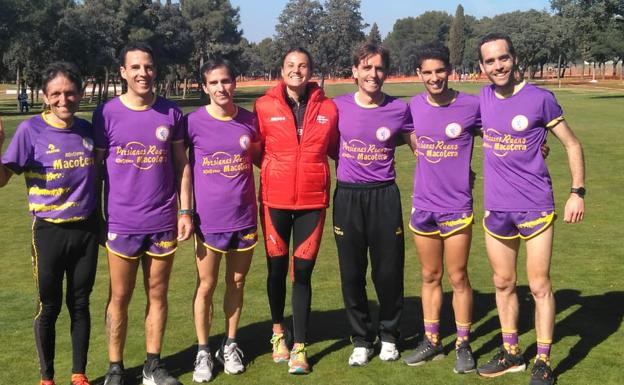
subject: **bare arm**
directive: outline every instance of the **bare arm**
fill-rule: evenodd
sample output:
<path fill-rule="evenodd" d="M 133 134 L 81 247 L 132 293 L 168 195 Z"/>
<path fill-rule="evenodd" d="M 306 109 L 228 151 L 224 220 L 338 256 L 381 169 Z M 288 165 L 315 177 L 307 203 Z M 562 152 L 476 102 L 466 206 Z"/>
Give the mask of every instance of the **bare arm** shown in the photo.
<path fill-rule="evenodd" d="M 9 169 L 1 163 L 0 164 L 0 188 L 5 186 L 13 174 L 10 169 Z M 5 138 L 5 134 L 3 124 L 1 118 L 0 120 L 0 158 L 2 155 L 2 148 Z"/>
<path fill-rule="evenodd" d="M 178 191 L 180 202 L 180 210 L 188 210 L 192 209 L 192 173 L 186 152 L 185 143 L 182 141 L 172 143 L 174 165 L 176 173 Z M 189 239 L 193 232 L 193 225 L 191 215 L 180 215 L 178 221 L 178 240 L 183 241 Z"/>
<path fill-rule="evenodd" d="M 572 179 L 572 187 L 585 187 L 585 172 L 583 148 L 580 142 L 565 121 L 561 121 L 551 129 L 553 133 L 563 145 L 566 151 Z M 584 199 L 571 192 L 565 206 L 564 221 L 568 223 L 576 223 L 582 221 L 584 214 Z"/>
<path fill-rule="evenodd" d="M 409 133 L 403 133 L 402 136 L 405 143 L 408 144 L 412 151 L 415 156 L 417 149 L 417 144 L 416 134 L 413 132 Z"/>

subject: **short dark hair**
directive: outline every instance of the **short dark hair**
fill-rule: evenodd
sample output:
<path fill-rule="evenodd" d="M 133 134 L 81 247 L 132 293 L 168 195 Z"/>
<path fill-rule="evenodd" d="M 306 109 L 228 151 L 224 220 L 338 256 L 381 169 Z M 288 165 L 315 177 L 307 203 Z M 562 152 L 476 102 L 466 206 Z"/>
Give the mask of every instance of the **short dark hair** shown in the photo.
<path fill-rule="evenodd" d="M 300 46 L 299 47 L 295 47 L 288 49 L 284 55 L 283 55 L 281 60 L 282 66 L 283 67 L 285 61 L 287 56 L 292 53 L 300 53 L 306 55 L 306 56 L 308 60 L 308 65 L 311 74 L 314 70 L 314 63 L 312 57 L 312 56 L 308 50 Z"/>
<path fill-rule="evenodd" d="M 381 56 L 384 66 L 388 70 L 390 66 L 390 54 L 388 50 L 382 45 L 369 42 L 365 42 L 357 47 L 354 51 L 352 59 L 353 65 L 355 67 L 357 67 L 361 61 L 369 57 L 377 54 Z"/>
<path fill-rule="evenodd" d="M 217 58 L 209 59 L 201 66 L 199 73 L 199 77 L 202 83 L 205 84 L 207 83 L 207 74 L 214 70 L 218 68 L 224 68 L 227 70 L 230 77 L 232 81 L 235 81 L 237 76 L 237 72 L 235 67 L 232 62 L 224 58 L 218 57 Z"/>
<path fill-rule="evenodd" d="M 121 67 L 124 67 L 126 58 L 128 52 L 135 51 L 141 51 L 149 54 L 155 65 L 155 60 L 153 50 L 149 44 L 145 42 L 138 41 L 136 42 L 130 42 L 123 47 L 120 53 L 119 58 L 119 63 Z"/>
<path fill-rule="evenodd" d="M 479 42 L 478 47 L 478 53 L 479 61 L 483 63 L 483 58 L 481 50 L 482 46 L 487 43 L 498 40 L 503 40 L 507 42 L 509 52 L 515 59 L 516 55 L 515 50 L 512 42 L 510 36 L 504 33 L 497 32 L 493 32 L 482 36 Z"/>
<path fill-rule="evenodd" d="M 446 46 L 439 42 L 431 42 L 433 43 L 428 43 L 421 46 L 416 55 L 416 64 L 417 68 L 421 68 L 423 61 L 430 59 L 442 61 L 447 68 L 451 68 L 450 61 L 450 54 L 449 50 Z"/>
<path fill-rule="evenodd" d="M 79 93 L 83 92 L 82 91 L 82 81 L 79 69 L 72 63 L 61 61 L 51 63 L 46 67 L 42 73 L 42 89 L 43 93 L 47 95 L 47 89 L 48 83 L 55 79 L 58 75 L 63 76 L 73 83 Z"/>

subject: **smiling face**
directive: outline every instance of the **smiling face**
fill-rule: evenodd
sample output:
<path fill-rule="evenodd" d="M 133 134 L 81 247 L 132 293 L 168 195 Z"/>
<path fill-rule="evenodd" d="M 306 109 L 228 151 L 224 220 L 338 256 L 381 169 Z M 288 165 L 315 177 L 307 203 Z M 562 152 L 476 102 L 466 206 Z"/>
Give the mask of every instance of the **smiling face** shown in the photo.
<path fill-rule="evenodd" d="M 81 89 L 79 89 L 77 85 L 61 73 L 47 83 L 45 92 L 43 96 L 44 102 L 50 106 L 50 109 L 55 118 L 63 122 L 68 123 L 72 120 L 74 115 L 78 110 L 82 95 Z"/>
<path fill-rule="evenodd" d="M 236 83 L 234 79 L 232 79 L 229 70 L 225 67 L 218 67 L 204 74 L 205 83 L 203 85 L 203 90 L 210 98 L 212 104 L 217 105 L 225 109 L 233 103 L 234 92 L 236 87 Z"/>
<path fill-rule="evenodd" d="M 427 91 L 431 95 L 438 95 L 442 94 L 448 90 L 448 79 L 451 70 L 445 64 L 442 60 L 434 59 L 425 59 L 418 70 L 418 74 L 424 85 Z"/>
<path fill-rule="evenodd" d="M 122 78 L 127 81 L 128 87 L 128 95 L 145 99 L 151 97 L 153 84 L 156 76 L 156 70 L 152 56 L 146 52 L 138 50 L 128 51 L 125 58 L 124 66 L 120 67 L 120 73 Z"/>
<path fill-rule="evenodd" d="M 480 48 L 482 60 L 480 64 L 481 69 L 495 86 L 499 88 L 507 88 L 512 87 L 515 83 L 514 75 L 515 63 L 515 59 L 510 52 L 507 42 L 502 39 L 485 42 Z"/>
<path fill-rule="evenodd" d="M 305 87 L 311 78 L 312 73 L 308 56 L 304 53 L 295 51 L 290 53 L 285 57 L 281 73 L 283 79 L 287 86 L 292 89 L 301 89 Z"/>
<path fill-rule="evenodd" d="M 361 59 L 357 66 L 353 66 L 352 69 L 353 76 L 357 83 L 359 92 L 373 97 L 381 93 L 381 89 L 386 78 L 388 69 L 386 67 L 382 57 L 380 54 L 374 54 Z"/>

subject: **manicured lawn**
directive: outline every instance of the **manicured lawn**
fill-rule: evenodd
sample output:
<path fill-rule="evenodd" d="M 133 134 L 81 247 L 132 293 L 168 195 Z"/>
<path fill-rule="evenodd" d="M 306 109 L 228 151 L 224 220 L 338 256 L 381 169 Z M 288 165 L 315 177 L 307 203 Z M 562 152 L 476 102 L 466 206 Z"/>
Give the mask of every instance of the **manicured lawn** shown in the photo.
<path fill-rule="evenodd" d="M 617 90 L 575 88 L 553 89 L 564 109 L 568 122 L 584 145 L 587 168 L 586 220 L 579 225 L 567 225 L 557 220 L 552 270 L 557 310 L 553 364 L 561 384 L 622 384 L 620 367 L 624 353 L 624 333 L 621 325 L 624 312 L 624 254 L 622 244 L 624 237 L 622 191 L 624 184 L 624 144 L 622 137 L 622 109 L 624 93 Z M 246 374 L 234 377 L 219 371 L 214 383 L 261 384 L 308 383 L 328 384 L 511 384 L 528 384 L 529 373 L 507 375 L 499 379 L 485 380 L 474 374 L 460 376 L 453 373 L 454 322 L 450 305 L 449 285 L 445 282 L 445 300 L 442 317 L 442 330 L 448 358 L 415 368 L 398 363 L 383 363 L 375 359 L 365 368 L 349 368 L 346 363 L 350 353 L 349 332 L 342 306 L 336 253 L 329 212 L 323 242 L 313 278 L 313 311 L 311 317 L 309 353 L 314 372 L 301 378 L 288 375 L 286 365 L 273 364 L 270 357 L 270 319 L 265 289 L 265 254 L 262 246 L 257 247 L 246 288 L 245 305 L 239 333 L 239 343 L 249 364 Z M 35 290 L 30 261 L 31 221 L 27 208 L 23 178 L 16 175 L 0 193 L 0 283 L 0 340 L 5 346 L 0 352 L 0 384 L 35 384 L 40 379 L 31 325 L 35 307 Z M 195 283 L 195 272 L 192 242 L 186 242 L 179 248 L 170 287 L 168 325 L 163 352 L 168 368 L 186 384 L 190 384 L 195 354 L 195 332 L 192 319 L 191 305 Z M 473 167 L 478 173 L 474 191 L 476 224 L 469 268 L 475 295 L 473 346 L 477 359 L 483 362 L 489 359 L 500 342 L 490 269 L 485 254 L 481 222 L 482 216 L 481 142 L 476 140 Z M 92 332 L 88 371 L 89 377 L 101 383 L 108 364 L 103 320 L 108 291 L 107 261 L 101 251 L 95 288 L 91 298 Z M 419 267 L 412 241 L 406 241 L 405 291 L 406 303 L 402 326 L 402 349 L 412 349 L 422 330 Z M 130 310 L 130 323 L 124 363 L 136 380 L 126 384 L 138 384 L 144 353 L 143 317 L 145 298 L 139 281 Z M 520 339 L 527 358 L 535 354 L 533 322 L 533 301 L 528 290 L 523 257 L 519 261 L 519 291 L 521 307 Z M 555 138 L 548 140 L 552 149 L 548 161 L 553 180 L 557 208 L 561 214 L 570 186 L 570 179 L 564 150 Z M 71 351 L 67 310 L 63 309 L 57 324 L 56 371 L 58 384 L 68 383 L 71 369 Z M 397 182 L 401 190 L 405 220 L 409 215 L 414 162 L 408 148 L 400 148 L 396 158 Z M 0 110 L 10 138 L 18 123 L 29 116 L 15 114 L 14 100 L 2 100 Z M 223 335 L 223 318 L 220 301 L 224 292 L 221 285 L 217 290 L 212 345 L 215 351 Z M 406 99 L 423 90 L 420 84 L 386 84 L 385 92 Z M 238 89 L 238 103 L 250 109 L 255 98 L 263 93 L 263 88 Z M 352 91 L 353 85 L 337 85 L 326 88 L 330 96 Z M 453 84 L 454 88 L 473 93 L 478 93 L 479 84 Z M 201 103 L 197 99 L 179 101 L 187 113 Z M 82 116 L 89 117 L 94 106 L 85 106 Z M 374 301 L 374 291 L 369 284 L 369 298 Z"/>

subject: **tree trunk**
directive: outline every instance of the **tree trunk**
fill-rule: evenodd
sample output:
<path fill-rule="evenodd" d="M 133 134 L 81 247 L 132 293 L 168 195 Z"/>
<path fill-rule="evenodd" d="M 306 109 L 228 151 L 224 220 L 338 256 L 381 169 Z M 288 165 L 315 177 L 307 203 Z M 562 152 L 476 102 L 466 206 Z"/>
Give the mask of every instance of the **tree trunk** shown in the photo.
<path fill-rule="evenodd" d="M 98 105 L 102 103 L 103 93 L 103 83 L 102 81 L 98 81 L 98 101 L 97 103 Z"/>
<path fill-rule="evenodd" d="M 325 76 L 325 72 L 323 70 L 321 73 L 320 86 L 320 88 L 323 89 L 324 87 Z"/>
<path fill-rule="evenodd" d="M 556 74 L 557 76 L 558 88 L 561 88 L 561 75 L 560 77 L 561 65 L 562 56 L 563 55 L 559 54 L 558 58 Z"/>
<path fill-rule="evenodd" d="M 582 63 L 581 80 L 584 80 L 585 78 L 585 73 L 584 75 L 585 67 L 585 62 L 583 58 Z"/>
<path fill-rule="evenodd" d="M 183 80 L 183 84 L 182 99 L 184 100 L 186 99 L 187 89 L 187 78 L 184 78 Z"/>
<path fill-rule="evenodd" d="M 17 89 L 16 93 L 17 107 L 18 111 L 21 111 L 21 103 L 19 99 L 19 97 L 21 89 L 21 74 L 20 67 L 18 64 L 16 74 L 16 89 Z"/>
<path fill-rule="evenodd" d="M 113 97 L 116 97 L 117 95 L 117 76 L 113 76 Z"/>
<path fill-rule="evenodd" d="M 105 76 L 104 83 L 103 100 L 105 103 L 108 99 L 108 91 L 110 79 L 110 75 L 108 67 L 105 67 Z"/>

